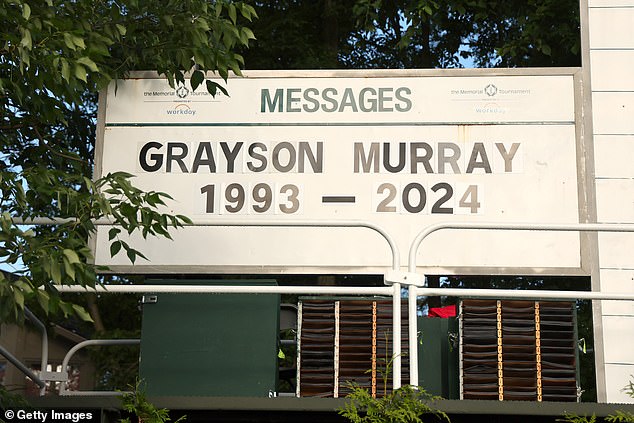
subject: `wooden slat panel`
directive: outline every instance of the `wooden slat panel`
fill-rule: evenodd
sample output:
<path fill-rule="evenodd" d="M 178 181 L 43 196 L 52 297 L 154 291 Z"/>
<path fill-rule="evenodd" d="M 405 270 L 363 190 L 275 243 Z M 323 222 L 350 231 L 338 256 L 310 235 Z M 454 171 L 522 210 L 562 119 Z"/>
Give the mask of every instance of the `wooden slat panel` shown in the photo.
<path fill-rule="evenodd" d="M 496 310 L 496 300 L 464 300 L 462 304 L 462 365 L 463 395 L 464 399 L 496 399 L 513 400 L 576 401 L 577 382 L 576 367 L 574 304 L 566 302 L 540 302 L 535 313 L 535 301 L 501 301 L 501 325 L 498 333 Z M 501 340 L 502 350 L 502 361 L 498 363 L 498 336 Z M 502 372 L 502 379 L 498 378 L 498 369 Z M 535 324 L 538 315 L 539 325 Z M 539 358 L 536 352 L 539 345 Z"/>
<path fill-rule="evenodd" d="M 373 303 L 376 307 L 376 330 L 375 334 L 376 348 L 376 370 L 374 384 L 378 396 L 391 392 L 392 382 L 392 375 L 388 374 L 384 382 L 386 361 L 390 361 L 392 353 L 392 299 L 339 299 L 339 320 L 338 387 L 334 387 L 335 362 L 334 358 L 335 314 L 334 299 L 324 300 L 302 300 L 302 322 L 300 338 L 300 397 L 313 396 L 332 397 L 336 390 L 339 397 L 345 396 L 349 391 L 348 383 L 352 382 L 370 390 L 373 384 L 372 375 Z M 403 303 L 401 319 L 402 333 L 402 384 L 408 384 L 409 376 L 407 306 Z"/>

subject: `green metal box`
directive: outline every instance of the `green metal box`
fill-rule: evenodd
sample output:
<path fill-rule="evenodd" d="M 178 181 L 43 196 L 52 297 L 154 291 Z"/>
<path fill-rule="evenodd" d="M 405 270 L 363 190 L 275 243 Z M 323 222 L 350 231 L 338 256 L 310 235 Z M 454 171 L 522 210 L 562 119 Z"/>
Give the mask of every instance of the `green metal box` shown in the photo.
<path fill-rule="evenodd" d="M 247 396 L 256 397 L 269 396 L 269 392 L 276 390 L 278 365 L 277 360 L 277 343 L 279 327 L 279 294 L 158 294 L 145 296 L 143 307 L 143 318 L 141 342 L 140 377 L 145 382 L 148 396 Z M 225 280 L 221 281 L 147 280 L 148 284 L 215 285 L 277 285 L 274 280 Z"/>
<path fill-rule="evenodd" d="M 418 353 L 419 385 L 432 394 L 448 399 L 459 399 L 459 362 L 458 339 L 458 322 L 456 318 L 438 318 L 418 317 L 419 340 Z"/>

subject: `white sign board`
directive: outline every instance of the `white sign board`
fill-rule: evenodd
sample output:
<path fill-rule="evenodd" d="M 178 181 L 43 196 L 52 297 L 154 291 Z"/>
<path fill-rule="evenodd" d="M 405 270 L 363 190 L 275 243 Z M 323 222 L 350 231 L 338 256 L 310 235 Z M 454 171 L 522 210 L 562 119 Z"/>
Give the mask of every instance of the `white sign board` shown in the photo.
<path fill-rule="evenodd" d="M 577 164 L 573 75 L 420 76 L 383 71 L 358 73 L 307 72 L 297 78 L 291 73 L 252 73 L 243 78 L 230 78 L 226 86 L 230 96 L 211 96 L 201 87 L 194 93 L 187 85 L 172 89 L 161 77 L 128 79 L 110 87 L 102 104 L 101 172 L 125 171 L 137 175 L 133 182 L 143 189 L 167 192 L 174 198 L 168 210 L 198 220 L 277 220 L 281 223 L 297 220 L 364 220 L 380 226 L 395 239 L 405 267 L 408 249 L 417 232 L 434 223 L 450 221 L 558 223 L 578 223 Z M 381 273 L 392 265 L 390 250 L 382 238 L 368 229 L 318 228 L 199 227 L 174 230 L 174 241 L 138 238 L 130 241 L 150 259 L 131 266 L 124 255 L 110 258 L 107 228 L 100 228 L 96 241 L 95 262 L 126 272 L 240 273 Z M 419 250 L 418 266 L 445 269 L 505 268 L 510 269 L 580 268 L 578 234 L 465 232 L 447 231 L 432 235 Z"/>

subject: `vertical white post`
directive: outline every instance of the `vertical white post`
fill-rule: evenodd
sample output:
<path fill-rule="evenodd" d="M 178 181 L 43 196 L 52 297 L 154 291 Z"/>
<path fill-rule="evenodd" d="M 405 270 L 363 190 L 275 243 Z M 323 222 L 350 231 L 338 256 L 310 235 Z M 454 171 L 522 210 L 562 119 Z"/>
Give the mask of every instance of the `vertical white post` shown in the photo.
<path fill-rule="evenodd" d="M 417 287 L 411 284 L 408 288 L 408 296 L 409 346 L 409 360 L 410 366 L 409 370 L 410 378 L 410 385 L 415 386 L 419 386 L 418 364 L 417 333 L 418 335 L 417 326 Z"/>
<path fill-rule="evenodd" d="M 395 390 L 401 387 L 401 372 L 402 362 L 401 358 L 402 353 L 401 346 L 401 283 L 395 283 L 391 286 L 393 290 L 392 294 L 393 306 L 393 328 L 392 326 L 393 334 L 393 389 Z"/>

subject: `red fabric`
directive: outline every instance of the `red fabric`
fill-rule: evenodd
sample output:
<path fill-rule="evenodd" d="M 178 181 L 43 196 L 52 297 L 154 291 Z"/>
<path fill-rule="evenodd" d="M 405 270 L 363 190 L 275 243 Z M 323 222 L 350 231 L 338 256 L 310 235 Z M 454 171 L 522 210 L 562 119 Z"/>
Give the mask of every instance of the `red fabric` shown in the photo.
<path fill-rule="evenodd" d="M 454 305 L 450 305 L 448 306 L 437 308 L 430 308 L 429 310 L 428 317 L 435 317 L 446 318 L 455 317 L 456 315 L 456 306 Z"/>

